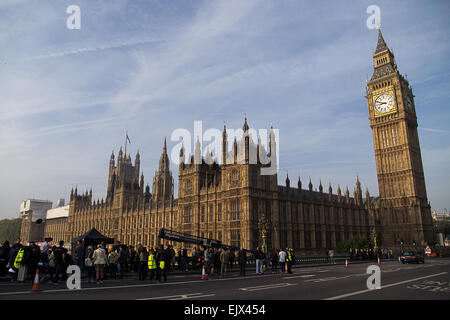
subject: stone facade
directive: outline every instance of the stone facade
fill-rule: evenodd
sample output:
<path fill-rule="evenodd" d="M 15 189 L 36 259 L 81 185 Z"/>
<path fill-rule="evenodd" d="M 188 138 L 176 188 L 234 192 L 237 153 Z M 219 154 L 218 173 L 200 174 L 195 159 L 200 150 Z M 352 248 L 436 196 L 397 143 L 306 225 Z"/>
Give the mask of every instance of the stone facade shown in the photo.
<path fill-rule="evenodd" d="M 379 190 L 379 197 L 373 203 L 371 208 L 376 211 L 378 216 L 376 228 L 381 237 L 381 241 L 390 245 L 398 245 L 402 239 L 407 244 L 411 244 L 415 241 L 422 246 L 433 241 L 431 209 L 427 196 L 417 128 L 418 126 L 413 93 L 407 79 L 401 75 L 397 68 L 394 55 L 386 44 L 379 30 L 377 48 L 373 55 L 374 71 L 372 78 L 367 84 L 367 96 L 370 124 L 372 131 L 377 170 Z"/>
<path fill-rule="evenodd" d="M 340 241 L 356 237 L 370 238 L 376 233 L 378 246 L 391 247 L 396 246 L 401 238 L 408 243 L 415 239 L 420 246 L 432 241 L 430 205 L 427 200 L 412 92 L 406 79 L 398 72 L 393 55 L 384 42 L 380 32 L 377 48 L 374 54 L 374 75 L 367 85 L 367 95 L 370 123 L 372 129 L 380 193 L 379 197 L 370 197 L 368 190 L 363 197 L 360 181 L 356 177 L 355 190 L 351 197 L 347 186 L 344 193 L 339 186 L 334 194 L 331 185 L 324 192 L 322 182 L 314 192 L 311 180 L 305 190 L 299 177 L 296 187 L 292 187 L 288 175 L 285 186 L 279 186 L 277 174 L 261 176 L 262 163 L 249 161 L 252 149 L 271 155 L 276 151 L 272 130 L 267 153 L 258 138 L 258 144 L 247 134 L 249 127 L 246 118 L 243 128 L 244 135 L 241 141 L 234 140 L 230 151 L 228 147 L 228 137 L 225 125 L 223 132 L 221 161 L 211 161 L 212 154 L 202 155 L 198 143 L 191 159 L 186 159 L 185 150 L 181 147 L 178 177 L 178 199 L 174 199 L 174 185 L 165 141 L 157 172 L 154 177 L 152 193 L 148 185 L 144 188 L 144 177 L 140 173 L 140 156 L 138 151 L 133 165 L 130 156 L 120 150 L 116 161 L 114 151 L 110 159 L 106 198 L 93 202 L 92 191 L 79 194 L 77 189 L 71 191 L 67 229 L 63 240 L 68 242 L 94 227 L 105 235 L 127 244 L 135 245 L 139 242 L 148 247 L 154 247 L 159 244 L 158 231 L 163 228 L 192 235 L 220 240 L 225 244 L 252 249 L 262 245 L 258 223 L 263 216 L 269 220 L 268 249 L 290 247 L 301 253 L 322 252 L 337 245 Z M 393 95 L 394 105 L 389 111 L 378 97 L 383 94 Z"/>

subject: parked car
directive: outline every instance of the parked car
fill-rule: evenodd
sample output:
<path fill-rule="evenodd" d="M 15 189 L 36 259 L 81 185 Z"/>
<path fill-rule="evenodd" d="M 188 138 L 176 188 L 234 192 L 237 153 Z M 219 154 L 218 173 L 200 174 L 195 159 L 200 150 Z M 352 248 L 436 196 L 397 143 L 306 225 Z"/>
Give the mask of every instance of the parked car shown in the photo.
<path fill-rule="evenodd" d="M 401 261 L 403 264 L 406 263 L 415 263 L 419 264 L 420 262 L 425 263 L 424 258 L 424 256 L 420 253 L 413 251 L 406 251 L 408 252 L 403 252 L 401 256 Z"/>

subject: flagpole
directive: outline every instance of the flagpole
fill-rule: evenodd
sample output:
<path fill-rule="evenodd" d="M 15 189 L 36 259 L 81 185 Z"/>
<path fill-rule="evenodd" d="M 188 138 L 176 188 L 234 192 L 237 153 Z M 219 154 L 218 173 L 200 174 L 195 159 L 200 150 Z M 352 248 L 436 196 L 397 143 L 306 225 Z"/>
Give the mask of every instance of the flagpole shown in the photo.
<path fill-rule="evenodd" d="M 127 154 L 127 144 L 128 132 L 126 129 L 125 147 L 125 158 Z"/>

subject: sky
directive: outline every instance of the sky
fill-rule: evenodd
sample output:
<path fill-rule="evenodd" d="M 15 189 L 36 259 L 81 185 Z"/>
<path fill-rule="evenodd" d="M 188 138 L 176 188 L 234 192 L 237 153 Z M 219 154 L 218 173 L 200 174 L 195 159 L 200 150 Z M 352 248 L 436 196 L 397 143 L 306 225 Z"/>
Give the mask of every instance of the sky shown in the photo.
<path fill-rule="evenodd" d="M 371 195 L 378 195 L 375 160 L 365 92 L 366 80 L 373 72 L 372 55 L 377 43 L 377 30 L 367 28 L 368 6 L 376 5 L 380 8 L 381 28 L 385 40 L 394 53 L 400 72 L 407 77 L 414 92 L 426 186 L 432 209 L 450 208 L 450 58 L 449 1 L 371 1 L 229 0 L 116 0 L 1 0 L 0 9 L 0 218 L 18 218 L 20 202 L 29 198 L 49 200 L 55 204 L 58 198 L 69 199 L 71 187 L 83 191 L 92 189 L 95 200 L 105 197 L 109 160 L 112 150 L 116 154 L 125 143 L 126 129 L 131 142 L 127 147 L 133 160 L 139 149 L 145 182 L 151 185 L 166 136 L 169 151 L 180 142 L 169 139 L 175 130 L 184 128 L 193 133 L 194 121 L 202 121 L 203 130 L 214 128 L 222 130 L 225 120 L 228 128 L 242 128 L 245 114 L 252 129 L 268 129 L 271 125 L 279 130 L 279 184 L 284 186 L 287 173 L 295 186 L 299 175 L 305 187 L 311 179 L 315 189 L 322 182 L 326 191 L 330 182 L 334 191 L 348 187 L 352 194 L 358 176 L 364 190 L 368 188 Z M 80 29 L 68 28 L 67 21 L 74 22 L 67 8 L 72 5 L 80 7 Z M 173 163 L 171 167 L 176 183 L 178 170 Z"/>

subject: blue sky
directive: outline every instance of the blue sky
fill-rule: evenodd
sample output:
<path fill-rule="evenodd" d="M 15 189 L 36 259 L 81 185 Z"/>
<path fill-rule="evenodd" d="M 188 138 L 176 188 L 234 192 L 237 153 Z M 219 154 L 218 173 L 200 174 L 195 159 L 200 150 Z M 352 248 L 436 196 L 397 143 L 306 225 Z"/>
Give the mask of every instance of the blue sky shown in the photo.
<path fill-rule="evenodd" d="M 449 208 L 450 154 L 450 29 L 448 1 L 284 1 L 228 1 L 59 0 L 1 0 L 0 5 L 0 218 L 18 217 L 20 201 L 30 198 L 49 199 L 55 203 L 58 198 L 68 198 L 72 187 L 77 185 L 79 190 L 93 189 L 94 198 L 105 197 L 109 155 L 124 144 L 126 128 L 133 143 L 128 147 L 133 159 L 138 148 L 141 154 L 141 166 L 146 182 L 151 185 L 165 138 L 179 127 L 193 131 L 194 120 L 202 120 L 204 128 L 222 128 L 224 119 L 230 128 L 241 128 L 245 112 L 251 128 L 269 128 L 271 121 L 280 131 L 279 183 L 283 185 L 288 170 L 293 185 L 300 174 L 304 186 L 312 179 L 315 188 L 322 181 L 326 189 L 330 181 L 334 190 L 348 186 L 352 193 L 357 174 L 365 190 L 367 186 L 372 195 L 378 195 L 375 162 L 365 94 L 366 77 L 372 74 L 372 53 L 377 43 L 377 32 L 366 27 L 367 7 L 374 4 L 381 8 L 381 22 L 384 39 L 393 50 L 400 72 L 407 75 L 414 92 L 419 125 L 419 134 L 428 195 L 433 209 Z M 67 7 L 75 4 L 81 8 L 81 30 L 70 30 L 66 27 Z M 177 143 L 168 139 L 169 149 Z M 177 168 L 172 166 L 173 174 L 177 176 Z"/>

